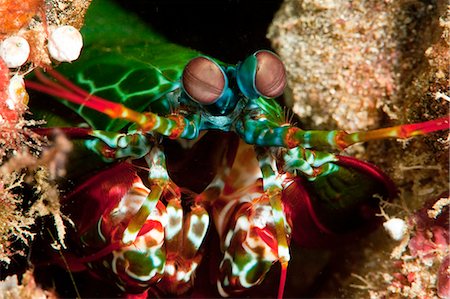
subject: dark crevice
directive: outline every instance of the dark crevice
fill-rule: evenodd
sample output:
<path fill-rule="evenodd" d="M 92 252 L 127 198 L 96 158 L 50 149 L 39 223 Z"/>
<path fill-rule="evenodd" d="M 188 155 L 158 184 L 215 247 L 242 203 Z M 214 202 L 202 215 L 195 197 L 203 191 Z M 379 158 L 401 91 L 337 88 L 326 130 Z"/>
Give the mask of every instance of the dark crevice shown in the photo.
<path fill-rule="evenodd" d="M 216 0 L 212 1 L 196 0 L 187 1 L 173 0 L 140 0 L 134 1 L 118 0 L 119 4 L 123 7 L 138 14 L 149 25 L 173 42 L 202 52 L 208 55 L 226 62 L 233 63 L 243 59 L 248 55 L 259 49 L 270 49 L 270 43 L 266 36 L 267 29 L 271 22 L 275 13 L 281 5 L 282 0 L 266 0 L 261 1 L 245 0 Z"/>

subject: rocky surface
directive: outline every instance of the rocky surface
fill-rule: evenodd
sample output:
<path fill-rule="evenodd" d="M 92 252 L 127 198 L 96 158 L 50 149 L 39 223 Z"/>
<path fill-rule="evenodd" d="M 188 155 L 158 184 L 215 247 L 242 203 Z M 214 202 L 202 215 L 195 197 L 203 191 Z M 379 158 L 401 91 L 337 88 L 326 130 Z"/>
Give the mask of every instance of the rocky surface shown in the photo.
<path fill-rule="evenodd" d="M 424 121 L 448 115 L 449 97 L 450 30 L 449 9 L 444 1 L 427 2 L 421 1 L 362 1 L 286 0 L 279 10 L 268 33 L 274 48 L 286 63 L 289 80 L 289 90 L 286 99 L 300 119 L 304 128 L 339 129 L 350 131 L 365 130 L 400 124 Z M 448 131 L 415 138 L 401 142 L 394 140 L 372 142 L 352 148 L 347 152 L 378 165 L 392 177 L 399 188 L 399 197 L 392 203 L 384 204 L 388 215 L 410 220 L 413 211 L 422 207 L 426 200 L 439 198 L 440 194 L 448 189 Z M 318 296 L 367 297 L 370 289 L 373 296 L 382 294 L 374 291 L 386 288 L 386 280 L 373 278 L 374 273 L 392 273 L 393 261 L 389 255 L 395 244 L 384 231 L 380 230 L 357 246 L 353 246 L 337 253 L 340 261 L 333 263 L 336 271 Z M 408 233 L 415 235 L 415 227 L 410 225 Z M 359 278 L 372 283 L 362 286 Z M 390 296 L 401 296 L 400 292 L 390 292 Z M 423 271 L 430 273 L 431 268 L 422 267 Z"/>

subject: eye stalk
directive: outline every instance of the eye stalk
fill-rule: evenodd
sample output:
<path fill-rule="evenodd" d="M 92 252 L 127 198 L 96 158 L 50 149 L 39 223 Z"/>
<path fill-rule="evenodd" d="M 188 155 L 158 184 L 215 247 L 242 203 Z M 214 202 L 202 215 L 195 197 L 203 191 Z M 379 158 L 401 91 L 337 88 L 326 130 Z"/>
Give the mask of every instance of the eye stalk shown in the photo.
<path fill-rule="evenodd" d="M 201 104 L 210 105 L 216 102 L 222 95 L 227 87 L 227 79 L 221 67 L 217 63 L 206 57 L 201 56 L 193 59 L 185 66 L 181 80 L 183 88 L 187 95 L 193 100 Z"/>
<path fill-rule="evenodd" d="M 265 98 L 274 98 L 280 96 L 283 92 L 286 85 L 286 71 L 284 65 L 278 56 L 272 52 L 265 50 L 261 50 L 256 52 L 238 65 L 237 72 L 237 81 L 240 88 L 244 95 L 250 98 L 253 98 L 261 96 Z"/>

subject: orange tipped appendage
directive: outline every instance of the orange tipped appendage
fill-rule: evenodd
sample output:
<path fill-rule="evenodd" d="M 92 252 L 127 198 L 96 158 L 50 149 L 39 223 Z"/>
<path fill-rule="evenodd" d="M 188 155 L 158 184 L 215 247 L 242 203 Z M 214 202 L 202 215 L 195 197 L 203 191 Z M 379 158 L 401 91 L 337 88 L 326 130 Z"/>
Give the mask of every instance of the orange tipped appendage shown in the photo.
<path fill-rule="evenodd" d="M 391 138 L 406 139 L 414 136 L 423 135 L 434 132 L 449 129 L 449 124 L 450 116 L 446 116 L 437 119 L 418 123 L 401 125 L 392 127 L 373 130 L 365 132 L 357 132 L 349 134 L 340 135 L 340 140 L 336 141 L 346 147 L 356 143 L 379 139 Z"/>
<path fill-rule="evenodd" d="M 285 286 L 287 276 L 287 272 L 288 262 L 282 262 L 281 265 L 281 269 L 279 287 L 277 297 L 278 299 L 282 299 L 283 297 Z"/>

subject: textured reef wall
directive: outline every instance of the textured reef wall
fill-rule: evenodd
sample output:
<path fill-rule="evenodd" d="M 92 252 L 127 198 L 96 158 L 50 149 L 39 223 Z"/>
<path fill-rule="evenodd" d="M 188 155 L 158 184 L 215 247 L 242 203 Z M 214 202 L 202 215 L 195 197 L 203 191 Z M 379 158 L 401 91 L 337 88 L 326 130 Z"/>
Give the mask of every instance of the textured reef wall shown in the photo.
<path fill-rule="evenodd" d="M 78 50 L 64 35 L 57 37 L 53 33 L 59 28 L 69 25 L 78 29 L 82 26 L 85 13 L 90 2 L 89 0 L 72 1 L 60 0 L 43 1 L 39 0 L 6 0 L 0 2 L 0 218 L 0 298 L 54 298 L 52 291 L 44 291 L 36 284 L 31 269 L 18 279 L 15 274 L 23 273 L 29 253 L 29 247 L 36 235 L 36 225 L 42 217 L 50 218 L 56 226 L 55 247 L 64 246 L 65 227 L 60 209 L 58 186 L 54 183 L 56 178 L 64 175 L 64 166 L 68 153 L 73 145 L 62 135 L 51 142 L 35 133 L 30 128 L 43 123 L 32 118 L 27 107 L 29 97 L 22 78 L 36 67 L 47 67 L 68 59 L 60 57 L 68 52 L 61 51 L 52 52 L 51 44 L 61 45 L 61 41 L 79 53 L 80 45 Z M 68 50 L 64 46 L 59 50 Z"/>
<path fill-rule="evenodd" d="M 289 91 L 285 96 L 305 128 L 342 129 L 349 131 L 363 130 L 426 120 L 446 115 L 449 104 L 449 58 L 450 33 L 449 10 L 446 1 L 368 1 L 286 0 L 277 13 L 268 34 L 274 48 L 286 63 L 289 80 Z M 340 296 L 358 298 L 370 295 L 374 298 L 389 297 L 411 297 L 428 298 L 436 295 L 439 283 L 439 296 L 449 298 L 449 276 L 440 272 L 441 282 L 437 281 L 438 269 L 448 252 L 448 235 L 440 230 L 449 228 L 444 211 L 449 208 L 446 196 L 439 202 L 443 215 L 440 221 L 427 218 L 425 227 L 420 225 L 422 216 L 414 216 L 414 211 L 424 206 L 425 202 L 436 202 L 449 188 L 448 161 L 448 136 L 446 132 L 400 142 L 394 140 L 373 142 L 350 149 L 352 153 L 379 166 L 391 176 L 400 189 L 399 198 L 392 202 L 383 204 L 386 218 L 397 218 L 405 220 L 406 230 L 400 243 L 391 241 L 386 232 L 380 230 L 356 247 L 351 246 L 350 254 L 342 255 L 345 250 L 336 254 L 337 260 L 348 260 L 334 263 L 337 270 L 333 278 L 326 283 L 319 296 L 336 296 L 335 290 L 340 290 Z M 421 250 L 425 243 L 436 252 L 424 260 L 425 253 L 417 254 L 416 241 L 425 231 L 428 236 L 427 243 L 422 241 Z M 448 272 L 448 257 L 441 268 Z"/>

